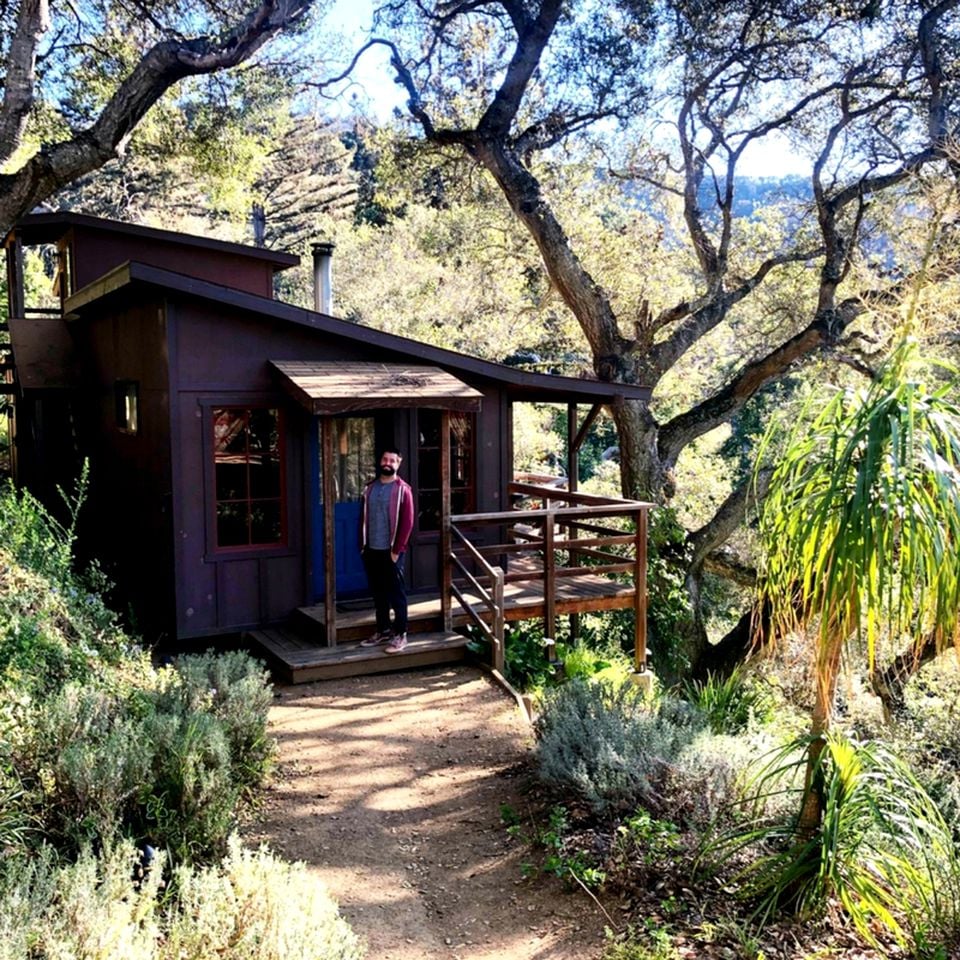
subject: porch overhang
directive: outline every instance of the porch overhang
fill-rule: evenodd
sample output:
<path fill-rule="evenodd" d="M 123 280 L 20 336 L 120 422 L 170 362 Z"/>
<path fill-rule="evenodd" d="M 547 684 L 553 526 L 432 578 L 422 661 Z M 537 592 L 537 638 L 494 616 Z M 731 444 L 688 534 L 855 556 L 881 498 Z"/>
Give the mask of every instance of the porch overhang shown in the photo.
<path fill-rule="evenodd" d="M 278 373 L 284 389 L 302 406 L 314 415 L 333 415 L 384 408 L 427 408 L 469 412 L 480 411 L 482 393 L 438 367 L 395 363 L 274 360 L 269 363 Z"/>

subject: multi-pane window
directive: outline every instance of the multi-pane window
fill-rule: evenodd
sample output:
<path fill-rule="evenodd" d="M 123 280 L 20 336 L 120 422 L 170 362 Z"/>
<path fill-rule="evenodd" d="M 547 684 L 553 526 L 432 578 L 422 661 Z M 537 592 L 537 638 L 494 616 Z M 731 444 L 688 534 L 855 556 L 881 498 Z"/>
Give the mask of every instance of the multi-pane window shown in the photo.
<path fill-rule="evenodd" d="M 423 531 L 438 530 L 440 526 L 441 490 L 440 449 L 441 412 L 432 410 L 420 410 L 418 414 L 418 481 L 417 488 L 419 529 Z M 453 515 L 475 512 L 474 420 L 473 415 L 462 413 L 450 413 L 450 459 L 451 511 Z"/>
<path fill-rule="evenodd" d="M 283 478 L 281 440 L 281 417 L 278 409 L 221 407 L 213 409 L 214 470 L 216 509 L 216 541 L 218 548 L 281 544 L 284 539 Z"/>

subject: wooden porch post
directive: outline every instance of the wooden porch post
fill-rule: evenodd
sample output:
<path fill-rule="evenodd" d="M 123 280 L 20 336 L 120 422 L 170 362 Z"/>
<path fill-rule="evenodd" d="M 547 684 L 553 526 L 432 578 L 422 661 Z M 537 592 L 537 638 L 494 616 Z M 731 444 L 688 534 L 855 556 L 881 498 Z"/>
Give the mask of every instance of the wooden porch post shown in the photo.
<path fill-rule="evenodd" d="M 647 643 L 647 551 L 648 507 L 642 507 L 636 516 L 635 555 L 635 570 L 634 574 L 635 586 L 634 602 L 635 624 L 635 669 L 637 673 L 646 671 Z"/>
<path fill-rule="evenodd" d="M 324 536 L 324 560 L 325 582 L 324 599 L 326 642 L 327 647 L 336 647 L 336 565 L 335 542 L 335 507 L 333 419 L 329 416 L 322 416 L 320 420 L 321 436 L 321 468 Z"/>
<path fill-rule="evenodd" d="M 577 492 L 579 480 L 579 451 L 577 427 L 578 411 L 578 405 L 572 401 L 568 406 L 567 424 L 568 478 L 567 488 L 570 493 Z M 572 646 L 576 645 L 579 639 L 580 617 L 579 613 L 571 613 L 569 617 L 570 642 Z M 569 566 L 574 567 L 579 566 L 579 556 L 577 551 L 570 550 L 568 556 Z M 567 536 L 570 537 L 572 531 L 574 539 L 577 535 L 576 528 L 567 527 Z"/>
<path fill-rule="evenodd" d="M 25 314 L 24 283 L 23 252 L 22 243 L 19 231 L 14 231 L 7 245 L 6 254 L 9 317 L 16 318 L 23 318 Z"/>
<path fill-rule="evenodd" d="M 452 597 L 451 592 L 452 570 L 449 556 L 452 548 L 451 525 L 450 515 L 451 511 L 450 418 L 449 410 L 443 409 L 441 413 L 440 436 L 441 513 L 440 565 L 441 607 L 444 631 L 448 633 L 452 632 Z"/>

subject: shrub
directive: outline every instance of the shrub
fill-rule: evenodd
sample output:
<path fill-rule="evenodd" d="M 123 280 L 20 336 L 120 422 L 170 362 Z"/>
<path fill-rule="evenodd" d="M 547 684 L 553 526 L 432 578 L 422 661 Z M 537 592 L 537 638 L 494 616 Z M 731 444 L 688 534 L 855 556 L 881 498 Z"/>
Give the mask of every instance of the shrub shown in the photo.
<path fill-rule="evenodd" d="M 770 691 L 764 687 L 761 681 L 747 673 L 742 665 L 735 668 L 726 678 L 710 673 L 705 681 L 688 682 L 684 686 L 684 695 L 703 717 L 713 732 L 717 734 L 735 734 L 744 731 L 752 721 L 765 722 L 773 715 L 774 699 Z"/>
<path fill-rule="evenodd" d="M 106 665 L 113 666 L 137 659 L 133 645 L 99 595 L 108 585 L 94 566 L 81 576 L 73 572 L 72 559 L 76 520 L 85 491 L 86 478 L 82 475 L 74 498 L 65 498 L 71 519 L 67 525 L 60 524 L 30 493 L 16 491 L 10 482 L 0 488 L 0 621 L 0 687 L 14 688 L 41 699 L 70 682 L 102 674 Z"/>
<path fill-rule="evenodd" d="M 161 862 L 139 883 L 132 883 L 141 856 L 130 843 L 114 845 L 97 858 L 87 849 L 74 864 L 61 865 L 49 849 L 32 858 L 0 858 L 0 960 L 33 960 L 37 957 L 121 957 L 125 960 L 213 960 L 358 960 L 363 955 L 358 941 L 323 888 L 299 865 L 286 865 L 264 851 L 244 851 L 234 838 L 221 865 L 209 868 L 178 867 L 169 896 L 160 904 Z"/>
<path fill-rule="evenodd" d="M 135 677 L 139 685 L 120 680 L 75 683 L 28 710 L 12 749 L 11 761 L 29 789 L 19 800 L 21 811 L 38 813 L 46 838 L 64 852 L 74 854 L 86 843 L 102 845 L 121 835 L 165 848 L 174 863 L 206 861 L 222 853 L 242 804 L 255 799 L 255 790 L 266 775 L 274 747 L 266 732 L 270 690 L 263 670 L 245 654 L 228 655 L 221 665 L 212 654 L 184 658 L 172 670 Z"/>
<path fill-rule="evenodd" d="M 663 805 L 663 790 L 669 774 L 669 765 L 694 737 L 702 725 L 692 710 L 684 704 L 667 698 L 658 705 L 647 704 L 631 684 L 613 685 L 574 680 L 548 693 L 536 727 L 540 776 L 548 783 L 575 794 L 600 815 L 632 810 L 639 804 L 657 810 Z"/>
<path fill-rule="evenodd" d="M 240 651 L 217 653 L 211 650 L 203 654 L 179 657 L 176 663 L 174 681 L 168 684 L 158 698 L 157 709 L 166 712 L 203 710 L 211 713 L 223 727 L 229 750 L 232 779 L 249 795 L 268 775 L 276 746 L 266 733 L 267 715 L 272 699 L 269 671 L 248 655 Z"/>
<path fill-rule="evenodd" d="M 20 764 L 28 780 L 34 784 L 46 837 L 63 850 L 76 851 L 86 843 L 111 842 L 132 819 L 138 798 L 150 783 L 150 768 L 155 744 L 144 736 L 142 725 L 127 713 L 119 692 L 96 682 L 87 685 L 71 684 L 35 711 L 33 729 L 21 746 Z"/>

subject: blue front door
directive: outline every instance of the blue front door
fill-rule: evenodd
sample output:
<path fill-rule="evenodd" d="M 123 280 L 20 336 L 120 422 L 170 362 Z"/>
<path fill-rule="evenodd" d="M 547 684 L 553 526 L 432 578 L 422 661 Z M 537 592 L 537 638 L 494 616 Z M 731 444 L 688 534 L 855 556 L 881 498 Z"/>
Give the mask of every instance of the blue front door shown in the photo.
<path fill-rule="evenodd" d="M 374 477 L 376 462 L 374 420 L 373 416 L 337 418 L 333 421 L 334 433 L 334 471 L 335 501 L 334 505 L 336 577 L 337 598 L 354 596 L 367 592 L 367 583 L 360 553 L 359 529 L 361 508 L 361 495 L 364 485 Z M 321 502 L 321 467 L 318 420 L 311 436 L 311 477 L 313 564 L 313 589 L 315 599 L 323 599 L 325 586 L 324 551 L 324 506 Z"/>

